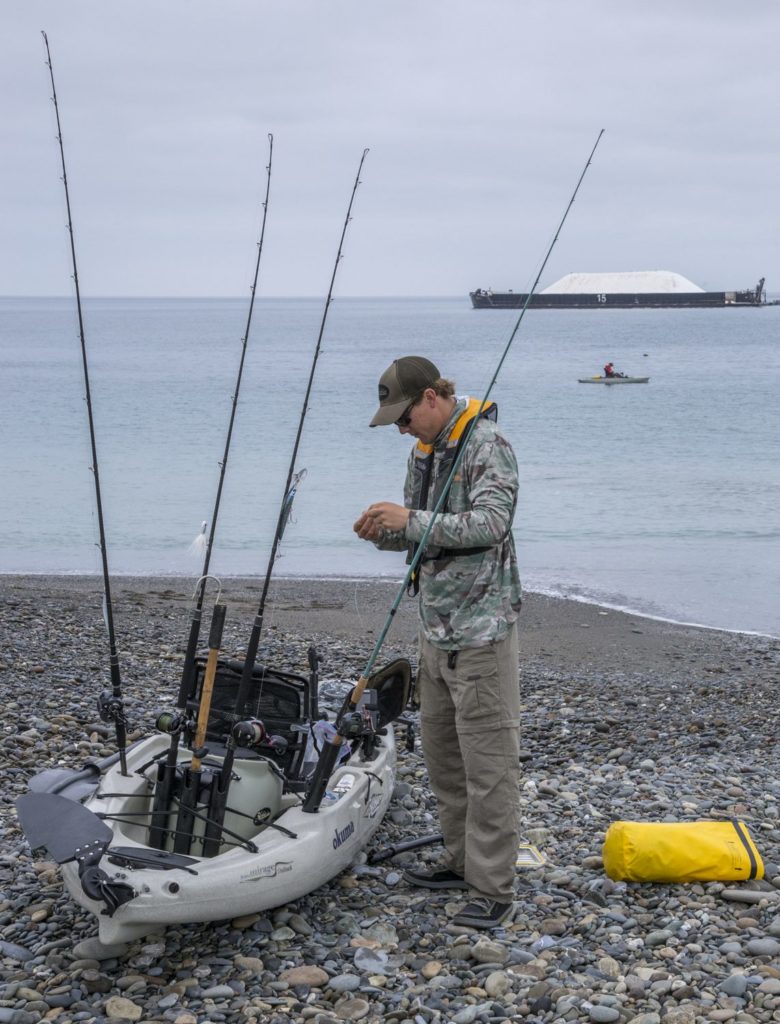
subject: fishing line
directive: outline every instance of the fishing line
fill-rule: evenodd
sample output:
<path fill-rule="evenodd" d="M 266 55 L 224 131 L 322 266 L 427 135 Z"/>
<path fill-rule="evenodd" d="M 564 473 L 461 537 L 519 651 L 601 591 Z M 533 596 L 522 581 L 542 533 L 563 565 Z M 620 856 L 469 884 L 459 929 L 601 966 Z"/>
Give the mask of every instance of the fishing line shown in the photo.
<path fill-rule="evenodd" d="M 536 276 L 532 287 L 528 294 L 484 395 L 477 415 L 471 420 L 438 500 L 432 511 L 431 517 L 389 612 L 374 648 L 368 660 L 362 676 L 364 684 L 375 662 L 405 592 L 421 560 L 437 516 L 447 499 L 452 482 L 460 466 L 470 437 L 487 402 L 517 334 L 532 297 L 535 293 L 540 279 L 577 195 L 580 187 L 604 132 L 603 128 L 599 133 Z"/>
<path fill-rule="evenodd" d="M 343 256 L 343 248 L 354 202 L 360 182 L 360 176 L 368 151 L 367 147 L 362 153 L 350 196 L 321 320 L 287 475 L 286 482 L 270 553 L 259 605 L 251 630 L 234 708 L 236 720 L 240 719 L 254 683 L 253 673 L 264 620 L 265 608 L 271 578 L 281 538 L 290 515 L 298 484 L 302 481 L 305 470 L 296 471 L 295 467 L 301 438 L 316 369 L 338 269 Z M 237 743 L 237 737 L 231 731 L 228 741 L 224 758 L 218 795 L 224 805 L 230 781 Z M 224 813 L 215 806 L 215 815 Z"/>
<path fill-rule="evenodd" d="M 46 54 L 46 64 L 49 70 L 57 128 L 57 133 L 67 214 L 67 224 L 74 281 L 85 392 L 85 401 L 87 406 L 97 514 L 104 594 L 104 615 L 108 638 L 111 687 L 111 691 L 103 691 L 98 700 L 98 709 L 102 720 L 114 722 L 122 775 L 127 775 L 126 752 L 126 722 L 122 697 L 121 677 L 114 625 L 113 611 L 96 442 L 84 325 L 80 292 L 72 217 L 59 108 L 47 32 L 42 31 Z"/>
<path fill-rule="evenodd" d="M 437 516 L 447 499 L 452 482 L 460 466 L 472 432 L 487 402 L 519 329 L 527 309 L 555 245 L 603 134 L 603 128 L 599 133 L 563 214 L 534 281 L 492 376 L 477 413 L 469 423 L 441 493 L 431 513 L 430 521 L 424 532 L 401 585 L 384 622 L 382 629 L 364 669 L 354 689 L 345 711 L 350 712 L 356 708 L 367 686 L 369 676 L 391 626 L 400 603 L 420 563 Z M 328 779 L 336 763 L 341 746 L 345 739 L 340 731 L 341 723 L 337 721 L 337 732 L 332 741 L 328 741 L 312 777 L 303 810 L 312 814 L 318 810 L 324 794 Z"/>
<path fill-rule="evenodd" d="M 268 133 L 269 153 L 266 168 L 266 183 L 261 226 L 246 323 L 241 343 L 241 352 L 222 460 L 219 464 L 220 472 L 208 536 L 205 542 L 204 559 L 191 620 L 177 707 L 183 709 L 193 689 L 195 672 L 195 660 L 200 631 L 205 593 L 227 466 L 251 327 L 264 242 L 271 182 L 273 151 L 273 135 Z M 191 548 L 202 548 L 207 525 L 205 521 Z"/>
<path fill-rule="evenodd" d="M 358 594 L 361 581 L 356 579 L 354 586 L 354 600 L 355 610 L 360 628 L 361 632 L 365 632 L 364 618 L 359 603 Z"/>
<path fill-rule="evenodd" d="M 159 763 L 157 781 L 154 795 L 152 820 L 149 832 L 149 846 L 162 849 L 167 833 L 167 824 L 176 777 L 180 736 L 183 725 L 183 713 L 196 688 L 197 665 L 196 658 L 207 582 L 210 578 L 209 569 L 238 403 L 256 296 L 265 232 L 270 191 L 273 151 L 273 135 L 268 133 L 269 153 L 266 169 L 266 182 L 261 225 L 246 323 L 241 343 L 241 351 L 228 426 L 210 527 L 204 548 L 204 539 L 207 523 L 203 523 L 199 534 L 191 546 L 195 551 L 204 550 L 204 560 L 191 609 L 190 626 L 176 706 L 180 714 L 175 719 L 165 760 Z"/>
<path fill-rule="evenodd" d="M 354 201 L 360 183 L 360 176 L 368 151 L 367 147 L 362 153 L 350 197 L 323 311 L 289 466 L 285 487 L 272 544 L 257 614 L 254 621 L 248 645 L 236 707 L 247 698 L 252 682 L 252 675 L 263 625 L 265 607 L 274 565 L 284 530 L 288 522 L 298 484 L 303 480 L 306 470 L 295 471 L 295 467 L 302 434 L 328 314 L 332 302 L 334 286 L 339 265 L 343 257 L 343 247 Z"/>

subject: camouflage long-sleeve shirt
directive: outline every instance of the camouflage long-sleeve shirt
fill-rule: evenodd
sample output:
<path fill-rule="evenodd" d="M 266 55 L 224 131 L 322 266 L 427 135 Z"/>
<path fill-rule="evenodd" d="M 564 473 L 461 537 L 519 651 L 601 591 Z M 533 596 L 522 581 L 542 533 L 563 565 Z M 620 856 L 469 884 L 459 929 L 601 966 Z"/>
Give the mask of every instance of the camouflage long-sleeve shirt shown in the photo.
<path fill-rule="evenodd" d="M 490 546 L 490 551 L 462 556 L 448 556 L 420 563 L 420 611 L 423 633 L 433 645 L 446 650 L 484 646 L 503 638 L 517 617 L 521 603 L 521 585 L 511 528 L 518 496 L 518 466 L 511 446 L 491 420 L 480 419 L 473 429 L 450 491 L 445 513 L 439 513 L 427 541 L 446 550 Z M 384 550 L 404 550 L 409 541 L 419 542 L 432 517 L 437 478 L 449 434 L 466 405 L 466 399 L 459 399 L 448 423 L 434 443 L 434 457 L 427 510 L 412 510 L 405 531 L 387 532 L 375 543 Z M 411 508 L 415 458 L 414 448 L 410 454 L 404 491 L 404 504 Z"/>

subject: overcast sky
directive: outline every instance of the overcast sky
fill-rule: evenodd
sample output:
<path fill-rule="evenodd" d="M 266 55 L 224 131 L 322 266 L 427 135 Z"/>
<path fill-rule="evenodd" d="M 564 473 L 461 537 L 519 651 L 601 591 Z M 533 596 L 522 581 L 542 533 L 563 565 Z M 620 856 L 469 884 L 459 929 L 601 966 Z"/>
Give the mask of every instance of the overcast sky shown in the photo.
<path fill-rule="evenodd" d="M 570 271 L 673 270 L 712 290 L 751 287 L 765 275 L 769 292 L 780 292 L 780 129 L 775 108 L 780 89 L 780 2 L 769 0 L 740 4 L 724 0 L 132 0 L 28 0 L 3 4 L 0 62 L 2 97 L 0 295 L 70 295 L 65 213 L 41 28 L 49 35 L 62 120 L 83 295 L 244 296 L 251 280 L 267 160 L 267 133 L 274 134 L 274 164 L 260 291 L 264 295 L 324 295 L 361 151 L 369 147 L 337 287 L 341 295 L 461 295 L 478 286 L 522 290 L 530 285 L 600 128 L 607 130 L 542 281 L 542 287 Z"/>

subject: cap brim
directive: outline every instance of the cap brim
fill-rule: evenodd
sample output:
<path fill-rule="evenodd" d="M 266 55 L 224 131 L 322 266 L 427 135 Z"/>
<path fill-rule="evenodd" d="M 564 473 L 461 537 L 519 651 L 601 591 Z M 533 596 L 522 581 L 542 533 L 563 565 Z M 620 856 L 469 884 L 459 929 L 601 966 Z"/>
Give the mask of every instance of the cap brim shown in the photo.
<path fill-rule="evenodd" d="M 371 427 L 390 425 L 394 424 L 403 414 L 410 404 L 410 400 L 404 398 L 401 402 L 385 405 L 380 405 L 369 425 Z"/>

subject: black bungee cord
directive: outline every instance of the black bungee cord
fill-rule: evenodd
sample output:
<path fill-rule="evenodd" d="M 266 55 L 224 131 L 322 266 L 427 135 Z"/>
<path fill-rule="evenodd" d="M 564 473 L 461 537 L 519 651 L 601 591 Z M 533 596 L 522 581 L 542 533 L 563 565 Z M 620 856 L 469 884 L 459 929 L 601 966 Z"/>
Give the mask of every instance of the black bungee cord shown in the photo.
<path fill-rule="evenodd" d="M 114 625 L 113 611 L 96 442 L 85 335 L 71 210 L 60 116 L 49 44 L 46 32 L 41 31 L 46 51 L 46 64 L 49 70 L 57 128 L 57 133 L 67 214 L 67 220 L 76 302 L 85 391 L 85 399 L 88 415 L 92 461 L 91 468 L 94 480 L 104 592 L 104 616 L 108 635 L 111 689 L 102 692 L 98 700 L 98 709 L 101 717 L 105 722 L 114 721 L 121 771 L 123 775 L 127 775 L 126 750 L 127 733 L 122 694 L 120 669 Z"/>

